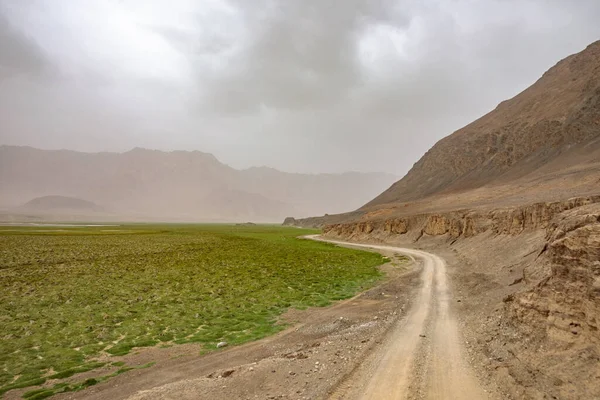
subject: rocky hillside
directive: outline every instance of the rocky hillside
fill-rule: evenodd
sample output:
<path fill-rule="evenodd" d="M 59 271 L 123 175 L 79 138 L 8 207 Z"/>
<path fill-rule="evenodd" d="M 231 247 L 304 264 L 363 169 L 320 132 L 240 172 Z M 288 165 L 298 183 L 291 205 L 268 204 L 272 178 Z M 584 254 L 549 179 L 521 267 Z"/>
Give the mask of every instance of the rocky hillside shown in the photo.
<path fill-rule="evenodd" d="M 355 240 L 377 239 L 387 241 L 395 237 L 404 235 L 413 242 L 432 237 L 443 236 L 452 241 L 461 238 L 467 238 L 488 232 L 497 235 L 517 235 L 524 232 L 547 229 L 555 217 L 566 211 L 575 209 L 591 204 L 600 204 L 600 194 L 595 196 L 574 198 L 564 201 L 541 203 L 514 207 L 502 208 L 487 211 L 479 210 L 459 210 L 442 213 L 418 214 L 402 217 L 394 217 L 387 219 L 377 219 L 326 225 L 323 229 L 324 235 L 331 237 Z"/>
<path fill-rule="evenodd" d="M 565 201 L 573 197 L 593 196 L 599 193 L 600 181 L 600 40 L 590 45 L 583 51 L 559 62 L 530 87 L 512 99 L 502 102 L 495 110 L 440 141 L 429 150 L 404 177 L 364 206 L 354 211 L 342 214 L 286 220 L 287 225 L 321 227 L 346 223 L 367 221 L 371 224 L 378 224 L 390 219 L 449 212 L 459 210 L 477 210 L 481 212 L 538 203 Z"/>
<path fill-rule="evenodd" d="M 561 61 L 532 86 L 514 98 L 500 104 L 494 111 L 437 143 L 403 179 L 362 208 L 352 213 L 299 220 L 288 220 L 287 224 L 322 227 L 326 236 L 345 240 L 382 242 L 425 249 L 443 256 L 448 261 L 456 313 L 460 316 L 471 363 L 478 364 L 486 374 L 482 378 L 501 391 L 503 399 L 577 399 L 600 398 L 600 336 L 599 332 L 600 294 L 600 42 L 596 42 L 580 53 Z"/>
<path fill-rule="evenodd" d="M 211 154 L 185 151 L 165 152 L 142 149 L 137 149 L 124 153 L 83 153 L 71 151 L 48 151 L 25 147 L 0 146 L 0 206 L 6 208 L 19 207 L 34 198 L 54 195 L 84 199 L 96 203 L 117 218 L 201 221 L 232 221 L 249 220 L 263 222 L 279 221 L 288 215 L 307 216 L 339 212 L 357 207 L 387 187 L 396 179 L 393 175 L 373 173 L 320 174 L 316 175 L 286 173 L 269 168 L 253 168 L 246 170 L 236 170 L 220 162 Z"/>
<path fill-rule="evenodd" d="M 554 394 L 555 398 L 600 398 L 600 385 L 594 384 L 598 379 L 598 364 L 600 360 L 600 337 L 598 333 L 600 310 L 600 204 L 592 204 L 559 214 L 548 226 L 544 246 L 535 261 L 525 266 L 523 273 L 524 289 L 504 298 L 506 320 L 523 340 L 514 342 L 513 354 L 518 354 L 520 359 L 528 361 L 526 366 L 533 371 L 544 371 L 533 375 L 534 386 L 546 388 L 542 392 Z M 489 349 L 502 356 L 507 357 L 506 351 L 501 355 L 501 342 Z M 569 365 L 568 370 L 563 367 Z"/>
<path fill-rule="evenodd" d="M 453 192 L 506 183 L 544 169 L 546 165 L 561 157 L 568 164 L 574 164 L 568 160 L 579 155 L 572 155 L 587 144 L 596 141 L 600 135 L 600 40 L 587 47 L 584 51 L 566 58 L 553 67 L 530 87 L 515 97 L 499 104 L 495 110 L 438 142 L 418 161 L 406 176 L 373 200 L 366 207 L 391 203 L 414 201 L 436 194 Z"/>

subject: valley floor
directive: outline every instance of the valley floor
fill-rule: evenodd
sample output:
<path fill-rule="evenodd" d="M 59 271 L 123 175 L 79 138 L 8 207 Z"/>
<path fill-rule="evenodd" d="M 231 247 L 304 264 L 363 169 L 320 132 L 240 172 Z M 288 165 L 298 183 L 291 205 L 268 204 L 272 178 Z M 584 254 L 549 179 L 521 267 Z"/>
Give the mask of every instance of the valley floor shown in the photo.
<path fill-rule="evenodd" d="M 62 399 L 126 399 L 130 400 L 171 399 L 280 399 L 406 399 L 497 399 L 493 384 L 481 385 L 468 360 L 458 322 L 453 311 L 456 298 L 448 284 L 445 261 L 438 256 L 419 250 L 386 246 L 353 244 L 336 242 L 341 245 L 375 250 L 391 258 L 392 262 L 382 268 L 388 273 L 388 281 L 358 296 L 329 308 L 290 312 L 285 319 L 296 322 L 294 327 L 271 338 L 205 356 L 183 356 L 171 359 L 167 356 L 152 369 L 136 371 L 76 394 L 58 396 Z M 410 269 L 402 253 L 411 257 Z"/>
<path fill-rule="evenodd" d="M 452 231 L 433 236 L 414 229 L 404 234 L 392 234 L 382 229 L 365 234 L 361 229 L 352 229 L 351 243 L 337 244 L 379 252 L 392 260 L 382 268 L 388 277 L 383 283 L 351 299 L 342 301 L 331 307 L 289 311 L 280 318 L 292 327 L 262 340 L 200 356 L 193 344 L 163 348 L 138 349 L 129 356 L 128 363 L 138 365 L 150 361 L 157 362 L 152 368 L 134 370 L 79 392 L 58 394 L 55 399 L 185 400 L 190 399 L 466 399 L 577 399 L 600 398 L 600 373 L 597 341 L 595 287 L 587 283 L 594 276 L 600 250 L 600 205 L 591 204 L 577 207 L 559 214 L 541 229 L 524 228 L 514 235 L 495 228 L 470 236 L 451 237 Z M 336 241 L 335 230 L 324 236 L 329 241 Z"/>

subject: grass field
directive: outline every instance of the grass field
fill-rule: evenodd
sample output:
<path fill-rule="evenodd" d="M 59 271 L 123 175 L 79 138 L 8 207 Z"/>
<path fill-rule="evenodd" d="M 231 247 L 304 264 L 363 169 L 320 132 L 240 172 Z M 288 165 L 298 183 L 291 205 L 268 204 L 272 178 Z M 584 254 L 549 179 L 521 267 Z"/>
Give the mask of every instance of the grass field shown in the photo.
<path fill-rule="evenodd" d="M 347 298 L 376 281 L 381 275 L 375 267 L 383 262 L 381 255 L 295 238 L 315 231 L 270 226 L 184 225 L 133 225 L 114 227 L 0 227 L 0 395 L 15 387 L 37 386 L 47 381 L 57 388 L 27 393 L 29 399 L 39 399 L 60 391 L 84 388 L 86 382 L 70 387 L 59 380 L 105 365 L 99 357 L 125 355 L 134 347 L 195 342 L 202 344 L 204 350 L 214 349 L 219 341 L 237 344 L 257 339 L 281 330 L 283 326 L 276 323 L 278 316 L 290 307 L 326 306 L 332 301 Z M 127 365 L 116 372 L 126 372 Z"/>

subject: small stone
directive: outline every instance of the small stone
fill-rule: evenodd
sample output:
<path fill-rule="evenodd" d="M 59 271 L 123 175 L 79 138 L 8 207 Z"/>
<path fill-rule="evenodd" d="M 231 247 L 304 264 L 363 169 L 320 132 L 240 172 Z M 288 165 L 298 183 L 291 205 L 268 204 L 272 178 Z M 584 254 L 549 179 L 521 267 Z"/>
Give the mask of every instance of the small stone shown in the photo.
<path fill-rule="evenodd" d="M 235 371 L 233 370 L 227 370 L 225 371 L 220 375 L 224 378 L 226 378 L 232 375 Z"/>
<path fill-rule="evenodd" d="M 220 342 L 219 342 L 216 347 L 218 348 L 222 348 L 228 346 L 228 343 L 224 341 Z"/>
<path fill-rule="evenodd" d="M 561 386 L 565 383 L 559 378 L 554 378 L 553 383 L 554 386 Z"/>

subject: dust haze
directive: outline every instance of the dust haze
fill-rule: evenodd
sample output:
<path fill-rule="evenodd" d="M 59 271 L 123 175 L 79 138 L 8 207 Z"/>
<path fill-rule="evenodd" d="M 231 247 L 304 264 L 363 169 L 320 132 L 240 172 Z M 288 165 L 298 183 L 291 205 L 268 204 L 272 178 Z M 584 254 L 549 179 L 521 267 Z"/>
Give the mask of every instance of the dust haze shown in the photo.
<path fill-rule="evenodd" d="M 0 0 L 0 145 L 4 145 L 0 173 L 0 208 L 18 208 L 47 196 L 62 196 L 47 199 L 50 206 L 93 203 L 92 210 L 107 209 L 110 215 L 186 219 L 276 221 L 288 215 L 302 217 L 350 211 L 365 204 L 398 180 L 433 143 L 523 89 L 558 59 L 579 50 L 600 35 L 600 2 L 532 1 L 519 2 L 420 1 L 257 1 L 143 1 L 139 0 L 66 2 Z"/>
<path fill-rule="evenodd" d="M 0 0 L 0 333 L 0 397 L 96 399 L 299 398 L 362 399 L 446 398 L 458 399 L 600 399 L 600 60 L 600 0 L 531 0 L 329 0 Z M 192 226 L 196 223 L 229 223 L 222 226 Z"/>
<path fill-rule="evenodd" d="M 434 143 L 525 88 L 564 55 L 579 51 L 600 36 L 600 4 L 596 1 L 432 1 L 284 1 L 188 1 L 94 0 L 85 2 L 0 0 L 0 142 L 4 144 L 86 151 L 128 151 L 135 147 L 165 150 L 198 150 L 214 154 L 219 160 L 237 169 L 263 165 L 289 172 L 381 171 L 401 175 Z"/>

